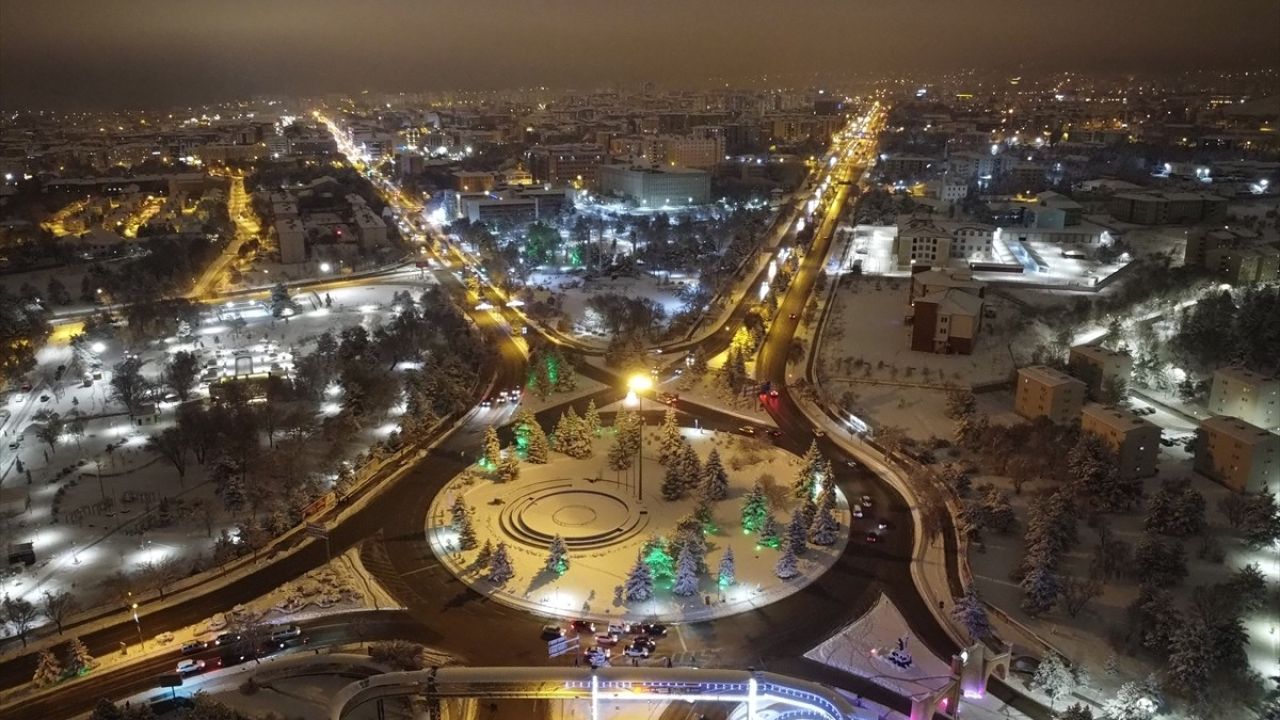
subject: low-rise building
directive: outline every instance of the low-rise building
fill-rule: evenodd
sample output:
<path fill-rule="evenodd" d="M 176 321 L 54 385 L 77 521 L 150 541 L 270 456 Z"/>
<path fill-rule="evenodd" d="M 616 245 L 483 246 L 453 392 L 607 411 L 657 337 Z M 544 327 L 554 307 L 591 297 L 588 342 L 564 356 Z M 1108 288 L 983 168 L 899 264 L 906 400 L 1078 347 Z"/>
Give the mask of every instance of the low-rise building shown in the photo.
<path fill-rule="evenodd" d="M 1112 216 L 1119 220 L 1143 225 L 1217 223 L 1222 222 L 1226 218 L 1227 200 L 1220 196 L 1204 192 L 1136 192 L 1116 194 L 1109 202 L 1108 208 Z"/>
<path fill-rule="evenodd" d="M 1280 249 L 1268 243 L 1256 232 L 1241 228 L 1228 228 L 1218 227 L 1196 229 L 1188 232 L 1184 256 L 1184 264 L 1205 267 L 1223 281 L 1236 285 L 1280 281 Z"/>
<path fill-rule="evenodd" d="M 1109 349 L 1097 344 L 1072 347 L 1069 354 L 1068 366 L 1072 374 L 1086 382 L 1094 393 L 1099 392 L 1106 381 L 1113 379 L 1127 384 L 1130 379 L 1133 361 L 1128 353 Z"/>
<path fill-rule="evenodd" d="M 1215 416 L 1201 421 L 1199 436 L 1194 447 L 1195 453 L 1194 466 L 1197 471 L 1236 492 L 1255 492 L 1280 481 L 1280 436 L 1235 417 Z"/>
<path fill-rule="evenodd" d="M 947 288 L 915 299 L 913 303 L 911 350 L 945 354 L 971 354 L 981 328 L 983 301 L 981 297 L 958 288 Z"/>
<path fill-rule="evenodd" d="M 528 168 L 536 182 L 556 187 L 595 188 L 598 181 L 598 170 L 605 157 L 605 151 L 602 146 L 594 144 L 568 144 L 564 145 L 537 146 L 530 149 L 527 154 Z"/>
<path fill-rule="evenodd" d="M 983 224 L 940 220 L 928 215 L 901 216 L 897 223 L 896 254 L 899 267 L 946 267 L 953 264 L 964 265 L 971 261 L 987 259 L 991 257 L 996 228 Z"/>
<path fill-rule="evenodd" d="M 353 207 L 353 219 L 356 231 L 362 248 L 367 250 L 384 246 L 388 243 L 387 228 L 385 221 L 365 205 Z"/>
<path fill-rule="evenodd" d="M 1280 426 L 1280 378 L 1272 377 L 1240 367 L 1223 367 L 1214 372 L 1208 408 L 1213 414 L 1232 416 L 1263 428 L 1272 428 Z"/>
<path fill-rule="evenodd" d="M 1156 473 L 1161 436 L 1161 428 L 1127 410 L 1095 403 L 1089 403 L 1083 407 L 1080 418 L 1082 431 L 1094 433 L 1103 439 L 1116 453 L 1121 477 L 1126 478 L 1147 477 Z"/>
<path fill-rule="evenodd" d="M 1019 416 L 1029 419 L 1044 417 L 1057 424 L 1065 424 L 1079 420 L 1086 393 L 1085 383 L 1063 372 L 1047 366 L 1025 366 L 1018 370 L 1015 398 L 1015 410 Z"/>

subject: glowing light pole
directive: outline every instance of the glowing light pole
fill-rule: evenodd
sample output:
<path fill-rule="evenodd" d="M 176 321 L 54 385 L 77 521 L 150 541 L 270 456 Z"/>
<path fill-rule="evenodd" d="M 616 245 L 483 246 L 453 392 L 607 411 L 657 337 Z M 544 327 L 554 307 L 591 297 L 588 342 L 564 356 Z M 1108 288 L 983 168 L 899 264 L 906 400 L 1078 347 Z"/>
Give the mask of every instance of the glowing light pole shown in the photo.
<path fill-rule="evenodd" d="M 642 397 L 640 393 L 647 391 L 653 386 L 652 380 L 647 375 L 635 375 L 628 379 L 628 393 L 624 401 L 627 406 L 637 406 L 641 425 L 640 436 L 637 481 L 637 500 L 643 501 L 643 466 L 644 424 Z"/>
<path fill-rule="evenodd" d="M 138 636 L 140 645 L 142 650 L 145 651 L 145 643 L 141 629 L 140 620 L 138 613 L 138 603 L 134 602 L 131 605 L 131 610 Z M 129 593 L 129 598 L 131 599 L 131 593 Z"/>

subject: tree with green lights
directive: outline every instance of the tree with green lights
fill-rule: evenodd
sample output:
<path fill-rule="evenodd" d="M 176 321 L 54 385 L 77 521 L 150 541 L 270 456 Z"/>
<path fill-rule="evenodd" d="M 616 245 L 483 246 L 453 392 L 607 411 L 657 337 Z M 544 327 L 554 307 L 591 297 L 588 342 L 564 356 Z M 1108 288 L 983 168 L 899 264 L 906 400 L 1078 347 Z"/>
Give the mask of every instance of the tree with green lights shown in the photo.
<path fill-rule="evenodd" d="M 545 565 L 545 569 L 558 575 L 563 575 L 569 567 L 569 560 L 568 547 L 561 535 L 557 534 L 550 543 L 549 548 L 549 554 Z"/>
<path fill-rule="evenodd" d="M 67 669 L 76 674 L 83 674 L 93 669 L 96 661 L 79 637 L 72 637 L 68 644 L 67 659 Z"/>
<path fill-rule="evenodd" d="M 483 461 L 488 469 L 496 469 L 501 461 L 501 448 L 498 436 L 495 427 L 491 425 L 485 428 L 483 445 L 484 449 L 483 454 Z"/>
<path fill-rule="evenodd" d="M 764 492 L 763 484 L 758 481 L 744 498 L 742 509 L 741 522 L 742 528 L 745 533 L 757 533 L 763 528 L 765 520 L 769 513 L 768 499 Z"/>
<path fill-rule="evenodd" d="M 537 420 L 533 412 L 527 408 L 523 408 L 518 421 L 517 438 L 517 443 L 524 447 L 526 461 L 535 464 L 544 464 L 548 461 L 549 453 L 549 443 L 545 432 Z"/>
<path fill-rule="evenodd" d="M 721 461 L 718 451 L 714 448 L 710 451 L 707 461 L 702 469 L 701 495 L 710 501 L 719 501 L 727 498 L 729 485 L 727 473 Z"/>
<path fill-rule="evenodd" d="M 660 430 L 659 451 L 659 462 L 669 467 L 676 463 L 680 459 L 684 441 L 681 434 L 674 408 L 668 407 L 665 412 Z"/>
<path fill-rule="evenodd" d="M 597 408 L 594 399 L 590 399 L 587 406 L 583 418 L 590 436 L 599 437 L 602 427 L 602 422 Z"/>
<path fill-rule="evenodd" d="M 651 536 L 646 542 L 641 551 L 641 557 L 650 570 L 654 578 L 670 578 L 674 576 L 674 559 L 669 549 L 667 541 L 663 538 L 658 536 Z"/>
<path fill-rule="evenodd" d="M 733 551 L 731 547 L 726 547 L 719 564 L 718 573 L 718 584 L 722 589 L 731 586 L 736 583 L 735 570 L 735 561 Z"/>

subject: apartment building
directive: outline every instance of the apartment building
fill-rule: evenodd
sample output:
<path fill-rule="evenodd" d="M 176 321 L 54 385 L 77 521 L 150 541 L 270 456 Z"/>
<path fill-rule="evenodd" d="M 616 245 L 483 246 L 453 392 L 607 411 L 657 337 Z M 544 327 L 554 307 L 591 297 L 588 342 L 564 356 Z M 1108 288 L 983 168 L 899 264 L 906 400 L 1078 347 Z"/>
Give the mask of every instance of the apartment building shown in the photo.
<path fill-rule="evenodd" d="M 1069 354 L 1068 366 L 1071 373 L 1088 384 L 1092 392 L 1097 393 L 1108 379 L 1117 379 L 1127 383 L 1130 379 L 1133 361 L 1128 353 L 1108 349 L 1097 344 L 1072 347 Z"/>
<path fill-rule="evenodd" d="M 1237 418 L 1226 416 L 1214 416 L 1201 422 L 1199 437 L 1195 447 L 1194 467 L 1197 471 L 1236 492 L 1256 492 L 1269 485 L 1274 491 L 1280 478 L 1280 436 Z"/>
<path fill-rule="evenodd" d="M 1044 417 L 1059 425 L 1076 421 L 1079 417 L 1085 400 L 1087 386 L 1081 381 L 1065 373 L 1050 367 L 1041 365 L 1024 367 L 1018 370 L 1015 395 L 1015 411 L 1022 417 L 1029 419 Z"/>
<path fill-rule="evenodd" d="M 1232 416 L 1263 428 L 1274 428 L 1280 425 L 1280 378 L 1271 377 L 1240 367 L 1223 367 L 1214 372 L 1208 408 L 1213 414 Z"/>
<path fill-rule="evenodd" d="M 1120 475 L 1126 479 L 1150 476 L 1156 474 L 1161 435 L 1161 428 L 1127 410 L 1090 402 L 1082 410 L 1080 418 L 1082 431 L 1094 433 L 1103 439 L 1117 454 Z"/>

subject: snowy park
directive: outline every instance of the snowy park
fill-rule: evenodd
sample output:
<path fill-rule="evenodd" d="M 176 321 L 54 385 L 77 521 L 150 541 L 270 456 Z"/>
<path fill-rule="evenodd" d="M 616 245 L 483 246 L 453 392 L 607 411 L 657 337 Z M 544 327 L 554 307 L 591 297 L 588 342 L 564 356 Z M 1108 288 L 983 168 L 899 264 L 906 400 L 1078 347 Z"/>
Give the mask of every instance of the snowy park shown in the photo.
<path fill-rule="evenodd" d="M 426 534 L 443 563 L 471 587 L 503 603 L 541 614 L 609 620 L 694 621 L 726 616 L 764 606 L 801 589 L 826 571 L 843 551 L 848 539 L 850 509 L 840 490 L 828 482 L 830 468 L 815 450 L 801 459 L 754 438 L 678 426 L 671 411 L 661 426 L 641 428 L 638 414 L 623 410 L 612 426 L 602 426 L 593 407 L 581 418 L 569 410 L 548 437 L 528 412 L 516 419 L 516 443 L 504 449 L 492 433 L 481 461 L 445 486 L 429 508 Z"/>

